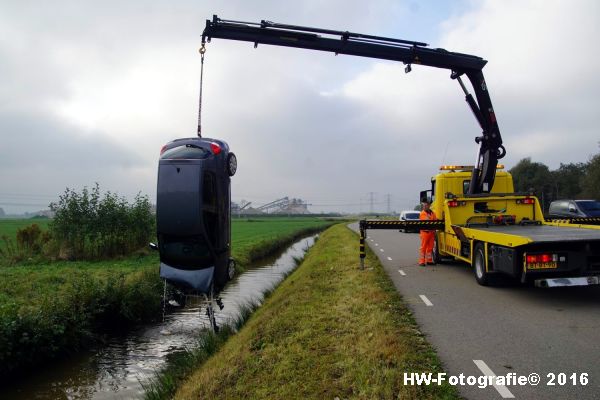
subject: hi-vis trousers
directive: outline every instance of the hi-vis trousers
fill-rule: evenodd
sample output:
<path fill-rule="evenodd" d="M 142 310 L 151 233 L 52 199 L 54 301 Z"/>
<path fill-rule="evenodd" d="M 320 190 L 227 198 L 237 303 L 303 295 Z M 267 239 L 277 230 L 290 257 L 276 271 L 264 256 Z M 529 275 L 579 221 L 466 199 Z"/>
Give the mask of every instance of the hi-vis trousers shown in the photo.
<path fill-rule="evenodd" d="M 420 249 L 420 253 L 419 264 L 433 263 L 433 248 L 435 235 L 435 231 L 421 230 L 420 233 L 421 244 Z"/>

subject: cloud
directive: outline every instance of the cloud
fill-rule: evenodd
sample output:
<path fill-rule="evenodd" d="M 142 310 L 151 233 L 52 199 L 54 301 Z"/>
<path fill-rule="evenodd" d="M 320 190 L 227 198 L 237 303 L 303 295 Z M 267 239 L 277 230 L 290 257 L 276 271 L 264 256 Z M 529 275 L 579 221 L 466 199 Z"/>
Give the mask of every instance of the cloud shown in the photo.
<path fill-rule="evenodd" d="M 200 59 L 197 52 L 205 19 L 217 14 L 221 17 L 254 21 L 268 19 L 279 22 L 422 40 L 449 50 L 477 54 L 490 61 L 484 70 L 508 153 L 505 162 L 510 166 L 526 155 L 556 168 L 560 162 L 585 161 L 597 149 L 598 103 L 600 55 L 591 50 L 598 34 L 599 6 L 595 2 L 521 1 L 464 2 L 436 5 L 413 2 L 378 1 L 368 2 L 346 1 L 290 3 L 271 1 L 249 4 L 241 0 L 216 4 L 207 1 L 149 2 L 17 2 L 6 4 L 0 17 L 0 72 L 4 79 L 0 91 L 0 176 L 6 193 L 59 194 L 67 184 L 80 187 L 100 180 L 104 188 L 130 195 L 140 190 L 154 196 L 158 151 L 163 144 L 174 138 L 196 135 Z M 385 209 L 384 195 L 391 192 L 393 209 L 409 208 L 441 163 L 472 163 L 478 149 L 472 139 L 480 133 L 456 82 L 448 79 L 449 71 L 416 66 L 408 76 L 398 63 L 300 50 L 214 39 L 207 47 L 202 118 L 204 134 L 226 140 L 237 154 L 240 167 L 233 181 L 233 197 L 261 204 L 285 195 L 299 197 L 315 204 L 366 204 L 367 192 L 376 192 L 380 209 Z M 27 147 L 32 159 L 26 165 L 18 156 Z M 339 207 L 354 211 L 360 207 Z"/>

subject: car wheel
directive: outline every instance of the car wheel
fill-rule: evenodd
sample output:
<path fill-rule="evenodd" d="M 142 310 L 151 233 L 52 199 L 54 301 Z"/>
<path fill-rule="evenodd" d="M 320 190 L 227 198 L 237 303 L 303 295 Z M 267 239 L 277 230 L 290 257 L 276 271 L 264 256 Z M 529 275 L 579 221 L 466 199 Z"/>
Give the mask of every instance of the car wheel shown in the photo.
<path fill-rule="evenodd" d="M 237 169 L 237 159 L 234 153 L 230 152 L 228 155 L 227 162 L 227 171 L 229 175 L 230 176 L 232 176 L 236 173 Z"/>
<path fill-rule="evenodd" d="M 484 247 L 483 243 L 479 243 L 475 246 L 474 253 L 473 269 L 475 276 L 476 280 L 480 285 L 484 286 L 488 286 L 492 285 L 492 279 L 490 275 L 486 270 L 486 266 L 485 257 Z"/>
<path fill-rule="evenodd" d="M 229 259 L 228 266 L 228 279 L 231 280 L 234 278 L 235 274 L 235 268 L 236 264 L 234 259 Z"/>

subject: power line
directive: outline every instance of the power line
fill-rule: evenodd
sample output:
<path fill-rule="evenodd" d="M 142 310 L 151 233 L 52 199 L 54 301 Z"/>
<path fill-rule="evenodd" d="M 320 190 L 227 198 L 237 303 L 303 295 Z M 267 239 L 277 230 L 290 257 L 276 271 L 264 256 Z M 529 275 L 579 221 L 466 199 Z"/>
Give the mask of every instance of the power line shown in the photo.
<path fill-rule="evenodd" d="M 373 212 L 374 196 L 375 192 L 368 192 L 369 197 L 370 209 L 370 213 L 374 213 Z"/>
<path fill-rule="evenodd" d="M 25 206 L 44 207 L 49 207 L 49 205 L 48 203 L 44 204 L 38 203 L 22 203 L 6 202 L 0 201 L 0 206 Z"/>
<path fill-rule="evenodd" d="M 390 214 L 391 210 L 390 208 L 391 194 L 387 193 L 389 194 L 386 194 L 387 206 L 387 214 Z"/>

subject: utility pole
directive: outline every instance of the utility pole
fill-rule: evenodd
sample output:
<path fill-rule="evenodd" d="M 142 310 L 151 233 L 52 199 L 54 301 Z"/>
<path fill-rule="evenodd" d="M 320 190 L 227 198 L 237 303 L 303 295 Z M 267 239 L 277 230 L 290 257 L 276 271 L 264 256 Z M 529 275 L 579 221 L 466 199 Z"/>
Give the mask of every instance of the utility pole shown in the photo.
<path fill-rule="evenodd" d="M 391 200 L 391 194 L 387 193 L 389 194 L 386 194 L 387 206 L 387 214 L 389 215 L 391 212 L 390 204 Z"/>
<path fill-rule="evenodd" d="M 370 208 L 370 212 L 372 215 L 373 211 L 374 197 L 375 192 L 368 192 L 369 198 Z"/>

